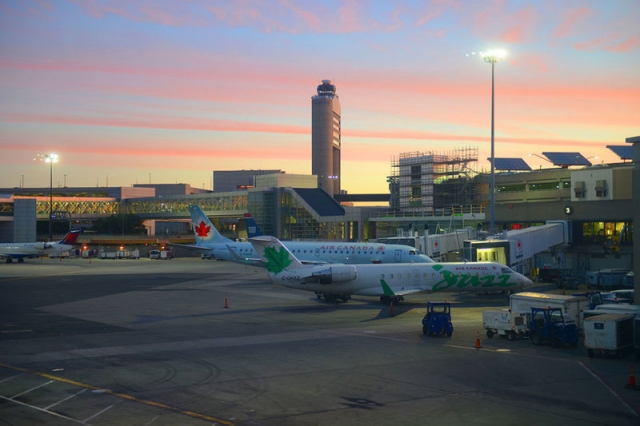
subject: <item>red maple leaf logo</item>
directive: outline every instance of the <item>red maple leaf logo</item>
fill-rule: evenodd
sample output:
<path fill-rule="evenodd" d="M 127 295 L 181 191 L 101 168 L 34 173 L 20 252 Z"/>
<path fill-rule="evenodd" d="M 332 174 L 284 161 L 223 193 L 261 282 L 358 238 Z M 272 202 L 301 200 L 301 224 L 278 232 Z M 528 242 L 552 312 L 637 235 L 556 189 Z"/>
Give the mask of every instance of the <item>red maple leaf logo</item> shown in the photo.
<path fill-rule="evenodd" d="M 208 236 L 210 231 L 211 227 L 206 225 L 202 220 L 197 227 L 195 227 L 196 234 L 200 237 L 204 237 Z"/>

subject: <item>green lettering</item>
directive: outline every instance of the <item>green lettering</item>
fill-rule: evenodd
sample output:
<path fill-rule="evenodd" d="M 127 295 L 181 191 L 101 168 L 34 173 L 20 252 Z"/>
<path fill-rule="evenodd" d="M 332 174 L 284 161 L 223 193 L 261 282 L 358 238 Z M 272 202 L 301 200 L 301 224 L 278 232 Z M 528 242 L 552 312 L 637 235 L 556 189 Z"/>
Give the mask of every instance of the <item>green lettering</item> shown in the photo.
<path fill-rule="evenodd" d="M 466 287 L 470 284 L 473 287 L 477 287 L 481 285 L 481 283 L 479 277 L 475 275 L 471 275 L 466 274 L 462 275 L 461 275 L 457 284 L 457 288 L 462 288 Z"/>
<path fill-rule="evenodd" d="M 443 280 L 435 284 L 431 291 L 436 291 L 443 290 L 455 285 L 458 280 L 457 276 L 449 271 L 445 270 L 441 272 Z"/>
<path fill-rule="evenodd" d="M 495 275 L 489 275 L 482 277 L 482 281 L 484 281 L 483 286 L 484 287 L 491 287 L 499 285 L 497 284 L 499 283 L 494 283 Z"/>
<path fill-rule="evenodd" d="M 504 287 L 509 287 L 512 285 L 509 281 L 510 277 L 510 275 L 506 274 L 505 275 L 501 275 L 497 277 L 501 280 L 500 281 L 498 284 L 499 286 Z"/>

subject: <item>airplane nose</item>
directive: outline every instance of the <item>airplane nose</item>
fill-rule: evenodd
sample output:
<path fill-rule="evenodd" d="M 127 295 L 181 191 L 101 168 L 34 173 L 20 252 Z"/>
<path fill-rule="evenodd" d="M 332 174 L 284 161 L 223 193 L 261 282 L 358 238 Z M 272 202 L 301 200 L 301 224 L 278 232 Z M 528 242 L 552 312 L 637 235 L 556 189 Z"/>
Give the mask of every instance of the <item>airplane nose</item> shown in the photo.
<path fill-rule="evenodd" d="M 527 277 L 523 275 L 522 276 L 521 281 L 523 286 L 531 286 L 534 284 L 532 280 Z"/>

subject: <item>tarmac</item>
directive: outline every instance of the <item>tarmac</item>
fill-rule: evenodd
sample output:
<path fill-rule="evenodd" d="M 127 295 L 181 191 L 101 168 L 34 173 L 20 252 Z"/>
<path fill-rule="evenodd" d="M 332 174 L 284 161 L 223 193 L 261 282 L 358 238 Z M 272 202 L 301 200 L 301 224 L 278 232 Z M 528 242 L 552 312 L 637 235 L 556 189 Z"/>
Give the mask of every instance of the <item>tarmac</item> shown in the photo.
<path fill-rule="evenodd" d="M 633 425 L 640 425 L 640 390 L 628 386 L 640 364 L 632 353 L 621 359 L 588 357 L 583 347 L 561 349 L 484 335 L 481 311 L 508 307 L 507 294 L 418 294 L 393 307 L 381 304 L 377 298 L 356 297 L 347 303 L 329 303 L 316 299 L 314 294 L 272 285 L 264 269 L 197 258 L 179 258 L 170 260 L 31 259 L 22 263 L 0 264 L 0 425 L 325 425 Z M 423 336 L 421 323 L 427 300 L 452 302 L 453 336 Z M 551 285 L 539 284 L 530 291 L 551 291 Z"/>

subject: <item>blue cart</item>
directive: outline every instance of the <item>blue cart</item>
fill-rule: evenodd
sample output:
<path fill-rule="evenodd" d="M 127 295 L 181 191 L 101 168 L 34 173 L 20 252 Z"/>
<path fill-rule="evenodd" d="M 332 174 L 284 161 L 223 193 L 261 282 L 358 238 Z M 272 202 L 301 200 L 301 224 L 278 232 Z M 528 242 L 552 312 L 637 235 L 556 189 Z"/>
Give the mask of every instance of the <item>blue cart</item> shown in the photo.
<path fill-rule="evenodd" d="M 451 322 L 451 307 L 449 302 L 427 302 L 427 311 L 422 321 L 423 327 L 423 334 L 430 336 L 434 335 L 447 335 L 449 338 L 453 332 L 453 326 Z"/>

